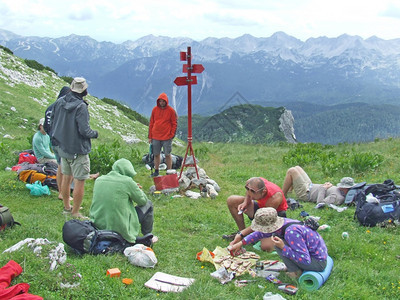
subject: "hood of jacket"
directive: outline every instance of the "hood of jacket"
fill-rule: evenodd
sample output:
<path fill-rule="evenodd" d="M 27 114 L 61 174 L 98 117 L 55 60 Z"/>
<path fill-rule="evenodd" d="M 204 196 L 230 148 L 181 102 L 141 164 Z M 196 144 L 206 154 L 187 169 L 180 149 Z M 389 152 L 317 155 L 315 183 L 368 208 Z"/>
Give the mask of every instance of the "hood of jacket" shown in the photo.
<path fill-rule="evenodd" d="M 132 164 L 129 160 L 122 158 L 121 158 L 114 163 L 112 167 L 112 171 L 114 171 L 120 174 L 125 176 L 132 177 L 136 175 L 137 174 Z"/>
<path fill-rule="evenodd" d="M 83 103 L 87 104 L 78 94 L 73 92 L 69 92 L 64 96 L 59 99 L 61 103 L 60 102 L 60 106 L 64 108 L 65 110 L 70 111 L 74 110 L 75 108 Z"/>
<path fill-rule="evenodd" d="M 161 100 L 165 100 L 166 102 L 166 106 L 170 105 L 169 104 L 168 95 L 167 97 L 166 93 L 161 93 L 157 99 L 157 106 L 160 107 L 159 102 L 160 98 Z"/>

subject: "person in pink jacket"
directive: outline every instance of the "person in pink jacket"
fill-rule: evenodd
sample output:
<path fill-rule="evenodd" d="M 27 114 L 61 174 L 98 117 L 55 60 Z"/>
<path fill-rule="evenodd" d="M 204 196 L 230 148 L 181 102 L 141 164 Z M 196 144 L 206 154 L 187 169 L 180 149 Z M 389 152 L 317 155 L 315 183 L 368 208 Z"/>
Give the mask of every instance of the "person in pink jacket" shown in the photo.
<path fill-rule="evenodd" d="M 150 145 L 151 143 L 154 156 L 154 165 L 155 171 L 150 175 L 154 177 L 159 175 L 159 168 L 161 155 L 161 147 L 163 149 L 168 170 L 172 168 L 172 159 L 171 155 L 172 145 L 172 141 L 175 135 L 177 127 L 177 115 L 174 109 L 169 104 L 168 98 L 165 93 L 161 93 L 157 99 L 157 105 L 153 108 L 150 120 L 148 137 Z"/>

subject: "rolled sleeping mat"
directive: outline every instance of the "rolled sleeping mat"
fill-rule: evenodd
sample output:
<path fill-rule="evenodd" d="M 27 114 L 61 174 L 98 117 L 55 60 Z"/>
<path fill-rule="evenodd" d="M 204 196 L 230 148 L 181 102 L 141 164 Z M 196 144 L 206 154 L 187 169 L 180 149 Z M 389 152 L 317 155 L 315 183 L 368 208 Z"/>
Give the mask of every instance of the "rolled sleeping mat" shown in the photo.
<path fill-rule="evenodd" d="M 300 287 L 308 291 L 314 291 L 319 289 L 326 281 L 329 277 L 333 267 L 333 261 L 332 259 L 329 255 L 327 258 L 327 263 L 326 267 L 323 271 L 319 272 L 314 271 L 310 271 L 302 272 L 304 273 L 300 276 L 299 281 Z"/>

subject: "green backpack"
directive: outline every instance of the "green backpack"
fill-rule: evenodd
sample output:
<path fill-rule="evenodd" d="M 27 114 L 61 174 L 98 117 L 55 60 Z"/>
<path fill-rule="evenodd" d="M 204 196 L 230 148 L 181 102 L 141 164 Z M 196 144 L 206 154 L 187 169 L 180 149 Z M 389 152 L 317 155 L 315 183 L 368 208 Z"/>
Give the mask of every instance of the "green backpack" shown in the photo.
<path fill-rule="evenodd" d="M 6 230 L 4 229 L 8 227 L 13 227 L 15 224 L 20 225 L 20 223 L 16 222 L 12 216 L 10 211 L 8 207 L 0 205 L 0 231 Z"/>

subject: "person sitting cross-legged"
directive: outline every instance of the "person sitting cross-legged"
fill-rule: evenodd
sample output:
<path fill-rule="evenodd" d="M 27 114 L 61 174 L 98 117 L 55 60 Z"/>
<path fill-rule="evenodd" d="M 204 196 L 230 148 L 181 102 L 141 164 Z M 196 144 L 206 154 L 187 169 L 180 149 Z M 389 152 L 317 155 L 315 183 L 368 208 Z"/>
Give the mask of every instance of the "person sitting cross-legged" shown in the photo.
<path fill-rule="evenodd" d="M 137 243 L 140 230 L 145 240 L 140 243 L 150 245 L 158 239 L 152 235 L 153 223 L 153 205 L 141 188 L 133 179 L 136 173 L 132 164 L 129 160 L 123 158 L 118 160 L 114 163 L 110 172 L 97 178 L 94 185 L 92 202 L 89 215 L 91 220 L 98 229 L 103 230 L 112 230 L 117 232 L 128 242 L 132 244 Z"/>

